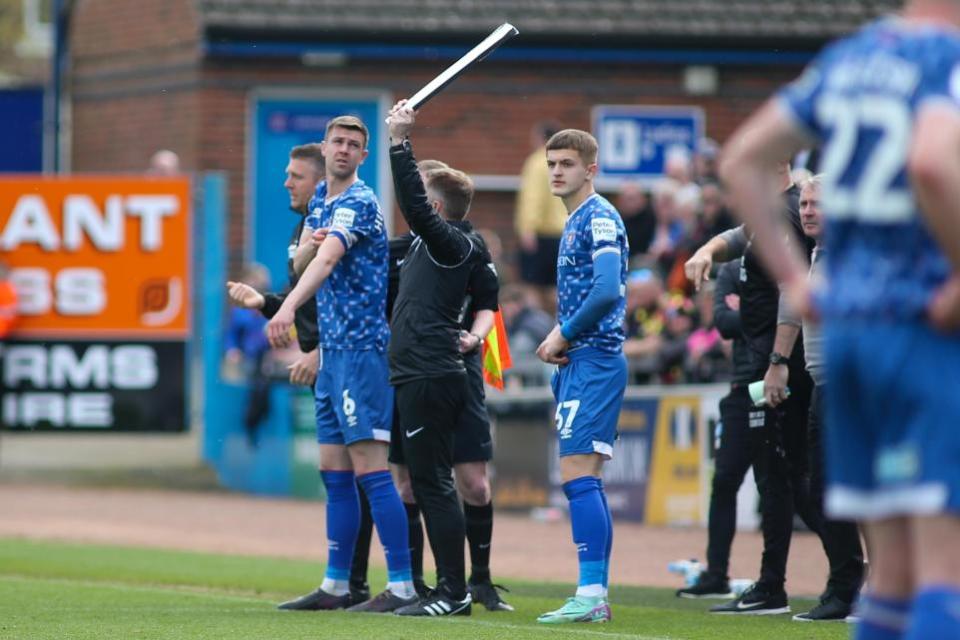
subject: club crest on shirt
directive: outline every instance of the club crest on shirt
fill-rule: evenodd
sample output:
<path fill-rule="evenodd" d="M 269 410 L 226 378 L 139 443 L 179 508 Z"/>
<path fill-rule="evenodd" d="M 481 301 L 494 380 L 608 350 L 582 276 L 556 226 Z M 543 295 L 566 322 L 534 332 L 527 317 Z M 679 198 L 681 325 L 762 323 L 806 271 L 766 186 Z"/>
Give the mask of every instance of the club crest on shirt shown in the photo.
<path fill-rule="evenodd" d="M 566 243 L 568 248 L 573 246 L 575 242 L 576 238 L 576 231 L 571 231 L 566 234 Z"/>

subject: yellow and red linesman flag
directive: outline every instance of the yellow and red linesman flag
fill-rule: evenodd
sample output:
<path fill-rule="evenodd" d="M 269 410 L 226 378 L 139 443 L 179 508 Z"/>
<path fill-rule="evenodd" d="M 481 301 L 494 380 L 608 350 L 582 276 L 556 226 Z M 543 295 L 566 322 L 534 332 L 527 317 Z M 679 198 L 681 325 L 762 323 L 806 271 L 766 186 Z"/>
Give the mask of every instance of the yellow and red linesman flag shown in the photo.
<path fill-rule="evenodd" d="M 500 390 L 504 390 L 504 372 L 512 368 L 512 360 L 501 310 L 498 308 L 495 314 L 494 326 L 487 336 L 483 343 L 482 354 L 483 375 L 486 382 Z"/>

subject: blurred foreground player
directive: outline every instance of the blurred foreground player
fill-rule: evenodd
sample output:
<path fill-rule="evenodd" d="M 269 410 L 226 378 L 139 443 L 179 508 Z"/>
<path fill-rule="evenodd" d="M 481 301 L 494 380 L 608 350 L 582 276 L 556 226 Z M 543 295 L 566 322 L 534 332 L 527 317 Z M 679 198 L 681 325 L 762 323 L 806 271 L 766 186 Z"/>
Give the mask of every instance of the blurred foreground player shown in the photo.
<path fill-rule="evenodd" d="M 542 361 L 559 366 L 551 381 L 557 405 L 556 418 L 563 489 L 568 500 L 573 536 L 578 551 L 579 581 L 575 596 L 558 609 L 541 615 L 537 622 L 550 624 L 573 622 L 605 622 L 611 619 L 607 593 L 613 525 L 601 478 L 603 463 L 611 458 L 627 376 L 627 363 L 622 351 L 628 252 L 625 227 L 615 207 L 594 191 L 598 149 L 596 139 L 584 131 L 569 129 L 554 134 L 545 146 L 551 191 L 562 199 L 569 214 L 560 243 L 557 276 L 559 322 L 536 351 Z"/>
<path fill-rule="evenodd" d="M 803 264 L 769 215 L 773 195 L 771 171 L 776 159 L 812 144 L 823 143 L 823 190 L 828 286 L 819 304 L 824 324 L 827 389 L 826 405 L 827 511 L 833 517 L 863 521 L 871 562 L 868 590 L 860 600 L 857 640 L 960 638 L 960 432 L 957 428 L 960 401 L 960 143 L 960 1 L 916 0 L 907 3 L 902 16 L 879 21 L 824 50 L 800 78 L 751 118 L 729 143 L 722 169 L 738 210 L 756 233 L 765 259 L 776 273 L 795 309 L 810 310 L 809 290 Z"/>
<path fill-rule="evenodd" d="M 320 610 L 353 606 L 387 612 L 416 601 L 410 568 L 406 515 L 386 463 L 393 399 L 389 392 L 386 353 L 389 334 L 385 316 L 387 285 L 387 238 L 380 207 L 372 190 L 357 177 L 357 167 L 367 157 L 368 130 L 361 120 L 351 116 L 340 116 L 329 121 L 323 146 L 327 179 L 318 186 L 294 262 L 302 276 L 268 325 L 268 336 L 273 346 L 287 346 L 296 308 L 316 294 L 322 360 L 315 392 L 321 475 L 328 495 L 327 508 L 328 559 L 326 575 L 319 589 L 297 600 L 282 604 L 280 608 L 301 609 L 301 600 L 308 599 Z M 353 604 L 349 591 L 350 567 L 361 518 L 356 482 L 361 485 L 369 501 L 373 520 L 384 548 L 388 569 L 388 589 L 365 603 Z M 309 241 L 317 228 L 330 228 L 327 236 L 317 249 Z"/>

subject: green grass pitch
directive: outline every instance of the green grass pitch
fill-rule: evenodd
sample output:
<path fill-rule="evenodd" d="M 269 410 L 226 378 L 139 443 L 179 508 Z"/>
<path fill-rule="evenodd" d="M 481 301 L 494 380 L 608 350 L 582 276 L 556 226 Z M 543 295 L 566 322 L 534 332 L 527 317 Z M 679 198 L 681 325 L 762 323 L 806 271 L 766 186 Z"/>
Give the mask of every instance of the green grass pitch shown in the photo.
<path fill-rule="evenodd" d="M 413 619 L 334 612 L 278 612 L 274 603 L 315 588 L 322 573 L 320 564 L 287 560 L 6 539 L 0 541 L 0 639 L 12 639 L 192 639 L 229 640 L 252 639 L 369 640 L 463 638 L 519 640 L 557 638 L 660 640 L 837 639 L 849 637 L 849 628 L 843 623 L 796 623 L 788 616 L 731 618 L 706 614 L 707 602 L 679 600 L 668 590 L 616 586 L 611 593 L 614 619 L 611 624 L 544 626 L 535 624 L 537 614 L 556 607 L 571 593 L 571 585 L 508 581 L 512 591 L 505 596 L 518 610 L 512 613 L 491 613 L 476 607 L 471 618 Z M 371 576 L 373 585 L 383 585 L 386 575 L 375 571 Z M 793 601 L 794 612 L 808 609 L 811 601 Z"/>

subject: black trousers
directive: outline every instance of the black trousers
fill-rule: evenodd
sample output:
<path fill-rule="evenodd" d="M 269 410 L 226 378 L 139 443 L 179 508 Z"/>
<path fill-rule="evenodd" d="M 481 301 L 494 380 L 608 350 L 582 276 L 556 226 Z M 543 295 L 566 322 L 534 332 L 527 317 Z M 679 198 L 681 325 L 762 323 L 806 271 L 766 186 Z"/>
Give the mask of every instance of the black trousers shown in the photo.
<path fill-rule="evenodd" d="M 830 572 L 826 590 L 847 602 L 852 602 L 858 593 L 864 579 L 864 556 L 858 528 L 855 523 L 825 518 L 823 509 L 824 487 L 824 470 L 825 462 L 822 443 L 825 389 L 821 386 L 816 386 L 813 391 L 809 413 L 808 430 L 810 470 L 810 492 L 811 502 L 821 521 L 821 541 L 829 562 Z"/>
<path fill-rule="evenodd" d="M 438 588 L 453 599 L 462 600 L 466 594 L 464 547 L 465 541 L 465 522 L 452 474 L 454 431 L 464 407 L 467 394 L 466 373 L 448 375 L 442 378 L 419 379 L 396 385 L 396 400 L 399 411 L 404 456 L 409 470 L 414 496 L 424 516 L 428 538 L 437 564 Z"/>
<path fill-rule="evenodd" d="M 735 386 L 720 404 L 722 431 L 716 454 L 709 513 L 707 558 L 709 571 L 726 576 L 729 570 L 730 550 L 736 527 L 736 496 L 747 471 L 752 465 L 760 499 L 761 525 L 764 543 L 759 582 L 770 588 L 781 589 L 784 583 L 795 509 L 810 529 L 819 532 L 820 522 L 812 508 L 807 480 L 807 412 L 812 384 L 806 372 L 791 372 L 791 397 L 774 410 L 753 407 L 746 385 Z"/>

